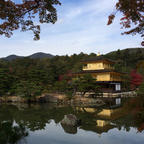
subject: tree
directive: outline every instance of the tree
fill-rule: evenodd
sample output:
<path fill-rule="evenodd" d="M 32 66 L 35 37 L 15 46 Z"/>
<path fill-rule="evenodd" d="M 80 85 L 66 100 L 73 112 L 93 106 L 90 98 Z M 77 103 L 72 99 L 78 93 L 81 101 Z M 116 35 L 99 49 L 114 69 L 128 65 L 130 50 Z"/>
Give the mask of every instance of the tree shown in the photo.
<path fill-rule="evenodd" d="M 10 90 L 14 79 L 13 78 L 9 73 L 8 69 L 4 68 L 0 68 L 0 96 L 6 95 L 9 91 Z"/>
<path fill-rule="evenodd" d="M 79 92 L 81 92 L 81 95 L 84 96 L 86 92 L 94 92 L 95 94 L 99 94 L 100 92 L 100 87 L 97 85 L 96 80 L 97 79 L 94 79 L 90 74 L 86 74 L 82 76 L 81 76 L 77 79 L 73 81 L 72 86 L 74 90 L 74 91 Z"/>
<path fill-rule="evenodd" d="M 68 89 L 68 82 L 65 80 L 61 80 L 63 81 L 59 81 L 55 82 L 55 84 L 53 88 L 55 90 L 59 92 L 66 92 Z"/>
<path fill-rule="evenodd" d="M 6 37 L 10 37 L 13 33 L 13 31 L 18 29 L 20 28 L 23 32 L 31 30 L 34 34 L 34 40 L 38 40 L 40 37 L 39 38 L 40 30 L 40 25 L 36 24 L 35 20 L 36 21 L 38 18 L 39 23 L 52 23 L 54 24 L 57 20 L 57 12 L 55 7 L 53 6 L 62 4 L 58 1 L 60 0 L 22 0 L 18 3 L 14 2 L 14 0 L 7 0 L 9 1 L 4 0 L 0 0 L 0 19 L 2 23 L 0 25 L 0 35 L 5 35 Z"/>
<path fill-rule="evenodd" d="M 139 71 L 143 76 L 144 78 L 144 60 L 140 61 L 139 61 L 136 66 L 137 71 Z"/>
<path fill-rule="evenodd" d="M 121 59 L 122 55 L 120 50 L 119 48 L 116 52 L 116 57 L 117 59 Z"/>
<path fill-rule="evenodd" d="M 126 63 L 129 59 L 130 56 L 129 49 L 125 49 L 123 52 L 123 56 L 125 64 L 126 67 L 127 65 L 127 63 Z"/>
<path fill-rule="evenodd" d="M 133 70 L 130 75 L 131 77 L 131 87 L 133 88 L 137 88 L 138 87 L 142 84 L 143 80 L 142 75 L 140 74 L 135 70 Z"/>
<path fill-rule="evenodd" d="M 123 15 L 123 16 L 120 20 L 121 22 L 120 23 L 122 26 L 122 28 L 131 28 L 130 30 L 126 31 L 123 33 L 121 34 L 130 34 L 134 35 L 138 33 L 143 37 L 144 37 L 144 18 L 143 14 L 144 10 L 144 0 L 118 0 L 118 1 L 115 6 L 116 7 L 116 11 L 112 14 L 109 17 L 108 21 L 108 25 L 110 25 L 113 21 L 115 17 L 116 12 L 120 11 Z M 141 44 L 144 46 L 144 40 Z M 135 25 L 134 29 L 133 27 L 132 29 L 133 25 Z"/>
<path fill-rule="evenodd" d="M 42 95 L 41 94 L 42 90 L 41 86 L 35 83 L 36 82 L 24 81 L 20 81 L 17 85 L 16 89 L 16 93 L 18 96 L 22 96 L 24 98 L 29 102 L 30 102 L 34 100 L 35 101 L 36 96 Z"/>
<path fill-rule="evenodd" d="M 122 84 L 123 89 L 127 91 L 130 90 L 130 78 L 131 78 L 129 74 L 125 74 L 120 77 L 123 79 Z"/>
<path fill-rule="evenodd" d="M 20 143 L 23 139 L 29 135 L 27 130 L 26 128 L 22 123 L 16 126 L 12 123 L 14 122 L 6 121 L 1 123 L 0 124 L 0 136 L 1 134 L 0 139 L 0 143 L 3 144 L 15 144 Z"/>
<path fill-rule="evenodd" d="M 144 83 L 142 83 L 139 87 L 139 88 L 137 92 L 139 96 L 143 96 L 144 98 Z"/>

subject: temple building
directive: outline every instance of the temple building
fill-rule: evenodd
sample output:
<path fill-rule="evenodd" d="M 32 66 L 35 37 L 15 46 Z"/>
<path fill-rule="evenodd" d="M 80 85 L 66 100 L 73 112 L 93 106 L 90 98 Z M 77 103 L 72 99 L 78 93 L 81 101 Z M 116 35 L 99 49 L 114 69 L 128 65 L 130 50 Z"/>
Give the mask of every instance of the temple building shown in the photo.
<path fill-rule="evenodd" d="M 121 76 L 122 78 L 123 73 L 122 73 L 115 71 L 113 66 L 115 62 L 109 59 L 104 58 L 101 56 L 97 56 L 97 57 L 89 59 L 82 61 L 83 65 L 82 71 L 75 73 L 75 76 L 78 77 L 85 74 L 91 74 L 93 78 L 95 78 L 97 82 L 101 87 L 103 91 L 104 92 L 108 92 L 121 91 L 121 86 L 122 80 Z"/>

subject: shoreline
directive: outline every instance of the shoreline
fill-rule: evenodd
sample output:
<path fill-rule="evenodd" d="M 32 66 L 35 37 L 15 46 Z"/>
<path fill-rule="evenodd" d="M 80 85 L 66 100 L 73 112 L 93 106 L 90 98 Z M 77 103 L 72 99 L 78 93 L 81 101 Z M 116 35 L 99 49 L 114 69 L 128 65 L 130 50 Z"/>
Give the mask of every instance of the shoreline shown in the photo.
<path fill-rule="evenodd" d="M 70 99 L 65 95 L 67 94 L 57 93 L 52 93 L 42 94 L 42 95 L 35 98 L 36 99 L 31 99 L 31 101 L 27 101 L 29 100 L 23 98 L 19 96 L 11 96 L 5 97 L 7 96 L 0 97 L 0 103 L 50 103 L 61 104 L 76 105 L 91 106 L 95 106 L 99 107 L 100 106 L 104 106 L 104 105 L 109 103 L 114 104 L 120 104 L 121 102 L 121 98 L 130 98 L 138 96 L 136 95 L 138 94 L 134 91 L 129 92 L 113 93 L 103 93 L 103 95 L 95 97 L 91 97 L 93 96 L 93 93 L 86 93 L 83 98 L 80 94 L 81 93 L 76 93 L 76 95 L 71 99 Z"/>

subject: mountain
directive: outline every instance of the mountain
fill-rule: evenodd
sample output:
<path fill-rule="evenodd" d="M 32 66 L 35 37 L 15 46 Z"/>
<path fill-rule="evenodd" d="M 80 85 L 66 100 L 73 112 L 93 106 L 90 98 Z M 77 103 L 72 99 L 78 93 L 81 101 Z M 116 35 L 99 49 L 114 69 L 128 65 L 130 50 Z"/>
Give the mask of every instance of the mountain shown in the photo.
<path fill-rule="evenodd" d="M 16 60 L 14 59 L 24 58 L 27 57 L 33 59 L 39 59 L 46 58 L 50 58 L 55 57 L 53 55 L 40 52 L 36 53 L 35 53 L 29 56 L 25 56 L 25 57 L 24 56 L 10 55 L 6 57 L 2 58 L 3 59 L 9 61 Z"/>
<path fill-rule="evenodd" d="M 125 48 L 127 49 L 113 51 L 108 53 L 104 55 L 102 55 L 106 58 L 108 58 L 114 60 L 120 60 L 118 59 L 126 60 L 126 58 L 129 59 L 133 60 L 134 62 L 138 62 L 136 61 L 144 59 L 144 48 Z M 54 55 L 49 54 L 41 52 L 40 52 L 27 56 L 28 57 L 34 59 L 50 58 L 54 57 Z M 19 58 L 24 58 L 24 56 L 11 55 L 9 56 L 8 56 L 4 58 L 1 58 L 8 61 L 9 61 Z M 130 62 L 132 62 L 131 60 Z"/>
<path fill-rule="evenodd" d="M 23 58 L 23 56 L 11 55 L 8 56 L 4 58 L 1 58 L 8 61 L 9 61 L 20 58 Z"/>
<path fill-rule="evenodd" d="M 33 54 L 27 57 L 33 58 L 31 59 L 35 59 L 40 58 L 38 59 L 45 58 L 50 58 L 55 57 L 53 55 L 40 52 Z"/>

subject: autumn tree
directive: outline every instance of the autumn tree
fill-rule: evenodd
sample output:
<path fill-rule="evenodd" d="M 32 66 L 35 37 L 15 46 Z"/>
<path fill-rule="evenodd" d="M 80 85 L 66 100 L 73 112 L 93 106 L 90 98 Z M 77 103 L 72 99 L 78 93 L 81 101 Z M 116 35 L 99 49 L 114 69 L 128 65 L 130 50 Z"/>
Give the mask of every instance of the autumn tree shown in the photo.
<path fill-rule="evenodd" d="M 113 14 L 112 13 L 109 17 L 108 24 L 109 26 L 113 21 L 117 12 L 119 11 L 120 12 L 124 15 L 123 16 L 120 20 L 120 24 L 122 25 L 122 28 L 129 28 L 129 30 L 122 33 L 123 34 L 130 34 L 134 35 L 138 33 L 139 35 L 140 33 L 141 37 L 144 37 L 144 14 L 143 16 L 144 12 L 144 0 L 118 0 L 118 1 L 115 6 L 116 8 L 116 9 Z M 143 47 L 144 45 L 144 40 L 142 43 Z"/>
<path fill-rule="evenodd" d="M 57 20 L 57 12 L 55 7 L 53 6 L 62 4 L 58 1 L 60 0 L 20 0 L 19 3 L 15 3 L 18 1 L 14 0 L 0 0 L 0 35 L 5 35 L 6 37 L 10 37 L 13 33 L 14 30 L 21 29 L 21 31 L 25 32 L 26 31 L 32 31 L 34 34 L 34 40 L 38 40 L 40 38 L 39 33 L 40 35 L 40 25 L 36 23 L 38 23 L 42 24 L 43 23 L 52 23 L 54 24 Z"/>
<path fill-rule="evenodd" d="M 40 35 L 40 25 L 36 23 L 38 23 L 42 24 L 43 23 L 52 23 L 54 24 L 57 20 L 57 12 L 55 7 L 53 6 L 62 4 L 57 0 L 20 0 L 17 4 L 17 0 L 0 0 L 0 35 L 5 35 L 6 37 L 10 37 L 13 33 L 14 30 L 21 29 L 21 31 L 32 31 L 34 34 L 34 40 L 38 40 L 40 38 L 39 33 Z M 121 19 L 121 24 L 123 28 L 130 28 L 130 30 L 124 32 L 123 34 L 135 34 L 139 33 L 143 38 L 144 34 L 144 18 L 143 14 L 144 10 L 144 0 L 117 0 L 119 1 L 115 4 L 116 9 L 113 14 L 112 13 L 109 17 L 108 24 L 109 26 L 113 21 L 117 12 L 119 11 L 124 15 Z M 143 40 L 142 45 L 144 45 L 144 41 Z M 135 27 L 132 26 L 135 25 Z"/>
<path fill-rule="evenodd" d="M 130 73 L 131 79 L 131 87 L 132 89 L 137 88 L 142 84 L 143 80 L 143 78 L 141 74 L 140 74 L 135 70 L 134 70 Z"/>

